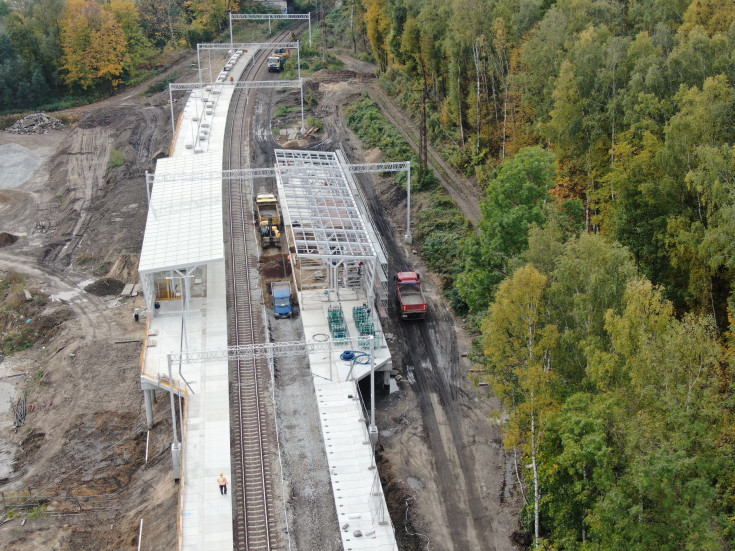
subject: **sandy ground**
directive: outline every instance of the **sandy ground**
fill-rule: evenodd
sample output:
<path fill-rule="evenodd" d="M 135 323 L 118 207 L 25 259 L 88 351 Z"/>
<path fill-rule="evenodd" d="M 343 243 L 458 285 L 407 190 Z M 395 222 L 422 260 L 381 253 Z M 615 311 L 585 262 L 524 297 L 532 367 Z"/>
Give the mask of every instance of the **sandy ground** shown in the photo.
<path fill-rule="evenodd" d="M 0 365 L 0 392 L 25 392 L 34 409 L 16 432 L 10 412 L 0 413 L 0 490 L 6 496 L 26 495 L 22 517 L 0 519 L 0 549 L 137 549 L 138 526 L 143 518 L 143 549 L 173 549 L 176 541 L 175 519 L 177 487 L 172 483 L 170 469 L 170 417 L 166 408 L 158 407 L 155 428 L 147 435 L 137 369 L 145 327 L 133 321 L 133 308 L 142 306 L 142 297 L 98 297 L 82 291 L 83 283 L 106 275 L 126 283 L 137 281 L 136 267 L 145 224 L 146 200 L 143 172 L 153 168 L 155 157 L 166 154 L 171 138 L 167 94 L 144 98 L 129 90 L 124 95 L 76 112 L 80 122 L 68 130 L 39 136 L 19 136 L 0 132 L 0 147 L 11 144 L 29 173 L 28 180 L 0 190 L 0 230 L 21 237 L 14 245 L 0 249 L 0 276 L 14 270 L 25 275 L 26 286 L 60 298 L 48 307 L 66 306 L 74 312 L 60 335 L 44 348 L 37 347 L 8 357 Z M 400 239 L 405 230 L 405 196 L 388 182 L 365 177 L 360 180 L 371 198 L 371 210 L 388 247 L 391 269 L 416 268 L 424 273 L 432 314 L 423 324 L 388 322 L 394 363 L 403 377 L 398 394 L 380 394 L 378 424 L 381 431 L 380 467 L 401 549 L 512 549 L 511 534 L 517 528 L 517 499 L 498 428 L 487 420 L 495 404 L 468 380 L 470 340 L 448 310 L 435 283 L 413 252 Z M 366 151 L 342 123 L 342 106 L 365 88 L 365 77 L 358 75 L 349 82 L 312 81 L 306 86 L 319 92 L 316 114 L 326 126 L 307 146 L 329 150 L 341 147 L 352 162 L 378 161 L 375 151 Z M 270 103 L 257 127 L 259 139 L 255 162 L 268 164 L 275 143 L 269 116 L 273 107 Z M 315 510 L 294 520 L 307 533 L 318 522 L 332 522 L 329 510 Z M 279 422 L 292 440 L 317 438 L 288 422 L 287 406 L 281 406 Z M 309 492 L 324 485 L 324 473 L 317 472 L 295 500 L 308 504 Z M 114 151 L 122 153 L 126 164 L 111 169 L 108 156 Z M 296 390 L 281 384 L 277 394 L 286 399 Z M 46 514 L 30 514 L 38 503 L 47 505 Z M 372 68 L 356 64 L 349 70 L 366 72 Z M 324 542 L 324 549 L 336 548 L 336 542 Z M 287 93 L 275 101 L 294 101 Z M 293 147 L 300 144 L 281 141 L 280 146 Z M 285 462 L 301 460 L 293 454 Z"/>
<path fill-rule="evenodd" d="M 0 519 L 0 546 L 4 549 L 137 549 L 138 524 L 144 519 L 143 542 L 155 542 L 155 548 L 172 548 L 176 542 L 175 517 L 177 492 L 170 473 L 170 430 L 165 409 L 159 417 L 154 430 L 147 434 L 139 382 L 139 362 L 145 325 L 133 320 L 133 309 L 144 308 L 142 297 L 95 296 L 83 291 L 85 285 L 104 275 L 125 282 L 137 281 L 136 267 L 145 223 L 146 200 L 143 174 L 159 150 L 166 150 L 170 139 L 168 109 L 163 98 L 150 99 L 131 94 L 77 111 L 79 120 L 72 128 L 39 135 L 17 135 L 0 131 L 0 170 L 6 171 L 12 163 L 15 177 L 7 180 L 0 190 L 0 231 L 20 237 L 14 245 L 0 249 L 0 277 L 14 271 L 23 275 L 25 288 L 38 295 L 49 296 L 46 311 L 64 307 L 73 312 L 60 334 L 45 346 L 40 346 L 9 356 L 0 364 L 3 385 L 12 385 L 16 398 L 26 392 L 28 407 L 26 420 L 16 431 L 10 411 L 0 417 L 0 489 L 8 502 L 17 504 L 16 513 Z M 110 168 L 109 153 L 116 148 L 127 161 L 118 168 Z"/>

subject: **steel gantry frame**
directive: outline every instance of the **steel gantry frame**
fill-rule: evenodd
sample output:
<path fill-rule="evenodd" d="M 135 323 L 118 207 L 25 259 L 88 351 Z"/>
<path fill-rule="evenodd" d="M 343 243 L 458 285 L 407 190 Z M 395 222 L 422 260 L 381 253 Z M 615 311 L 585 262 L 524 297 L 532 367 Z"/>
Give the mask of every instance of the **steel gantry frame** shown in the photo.
<path fill-rule="evenodd" d="M 167 354 L 170 403 L 171 407 L 173 440 L 171 450 L 175 481 L 180 480 L 181 450 L 183 442 L 183 426 L 181 439 L 179 439 L 174 404 L 174 395 L 181 392 L 174 390 L 173 365 L 178 364 L 180 375 L 182 363 L 200 363 L 210 361 L 267 359 L 272 382 L 274 375 L 274 359 L 280 357 L 296 357 L 318 352 L 325 352 L 329 353 L 330 377 L 336 344 L 349 350 L 363 348 L 366 342 L 370 344 L 366 349 L 370 351 L 370 422 L 368 430 L 373 450 L 378 438 L 378 432 L 375 422 L 375 336 L 361 336 L 334 340 L 328 337 L 322 341 L 294 341 L 231 346 L 223 349 L 207 350 L 183 350 L 179 353 L 171 352 Z M 151 416 L 147 421 L 150 427 L 152 423 L 152 414 L 146 409 L 147 415 Z"/>
<path fill-rule="evenodd" d="M 298 173 L 303 173 L 305 167 L 298 165 L 265 168 L 237 169 L 230 170 L 177 173 L 158 176 L 154 173 L 145 172 L 147 196 L 150 203 L 150 187 L 156 182 L 163 183 L 183 180 L 216 178 L 221 179 L 236 179 L 247 178 L 254 179 L 258 178 L 275 177 L 279 174 Z M 406 242 L 411 243 L 410 214 L 410 208 L 411 164 L 409 160 L 402 162 L 343 164 L 339 165 L 346 171 L 353 174 L 366 173 L 407 172 L 407 219 Z"/>
<path fill-rule="evenodd" d="M 230 12 L 230 31 L 231 45 L 233 41 L 232 20 L 268 20 L 269 26 L 269 34 L 271 31 L 271 20 L 308 20 L 309 32 L 309 45 L 312 45 L 311 22 L 310 13 L 304 14 L 234 14 Z"/>

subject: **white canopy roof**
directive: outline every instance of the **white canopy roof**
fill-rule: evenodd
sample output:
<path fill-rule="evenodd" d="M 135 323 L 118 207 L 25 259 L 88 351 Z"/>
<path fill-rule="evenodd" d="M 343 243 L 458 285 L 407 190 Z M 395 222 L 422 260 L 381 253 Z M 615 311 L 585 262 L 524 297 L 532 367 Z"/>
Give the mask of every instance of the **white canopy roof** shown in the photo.
<path fill-rule="evenodd" d="M 223 220 L 222 211 L 222 179 L 217 177 L 207 178 L 200 175 L 221 173 L 222 166 L 221 151 L 181 157 L 164 158 L 157 161 L 155 176 L 170 174 L 199 174 L 196 178 L 178 178 L 167 181 L 154 181 L 138 272 L 142 274 L 190 267 L 224 260 Z"/>

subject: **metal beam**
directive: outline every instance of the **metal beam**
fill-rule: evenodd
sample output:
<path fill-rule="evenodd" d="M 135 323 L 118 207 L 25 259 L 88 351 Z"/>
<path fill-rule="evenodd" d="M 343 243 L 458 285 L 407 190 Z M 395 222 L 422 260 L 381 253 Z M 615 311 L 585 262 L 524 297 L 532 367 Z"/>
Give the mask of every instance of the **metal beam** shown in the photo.
<path fill-rule="evenodd" d="M 239 81 L 231 83 L 209 84 L 203 84 L 199 82 L 193 83 L 169 83 L 170 90 L 194 90 L 201 89 L 205 86 L 217 86 L 241 89 L 268 88 L 301 88 L 301 78 L 294 80 L 253 81 Z"/>
<path fill-rule="evenodd" d="M 192 173 L 176 173 L 156 176 L 156 174 L 146 173 L 146 183 L 151 184 L 158 182 L 162 183 L 182 180 L 197 179 L 230 179 L 274 177 L 278 174 L 284 174 L 297 173 L 302 174 L 311 172 L 318 168 L 312 166 L 292 165 L 279 167 L 265 168 L 239 169 Z M 374 163 L 341 165 L 348 171 L 352 173 L 363 173 L 396 172 L 410 169 L 410 162 L 396 162 L 394 163 Z M 321 176 L 317 174 L 317 177 L 329 178 L 327 176 Z"/>
<path fill-rule="evenodd" d="M 310 19 L 310 14 L 305 14 L 230 14 L 230 20 L 256 20 L 279 19 L 284 19 L 305 20 Z"/>
<path fill-rule="evenodd" d="M 327 338 L 323 341 L 297 341 L 266 343 L 232 346 L 226 348 L 211 350 L 189 350 L 178 353 L 172 352 L 168 354 L 169 363 L 198 363 L 210 361 L 266 359 L 281 357 L 293 357 L 306 355 L 317 352 L 327 352 L 336 345 L 340 347 L 357 347 L 375 337 L 369 336 L 343 338 L 336 342 L 332 338 Z"/>
<path fill-rule="evenodd" d="M 391 172 L 398 172 L 410 170 L 410 161 L 404 162 L 375 163 L 353 164 L 346 165 L 347 170 L 352 173 L 368 173 Z"/>
<path fill-rule="evenodd" d="M 197 44 L 197 50 L 217 50 L 246 49 L 272 49 L 280 47 L 294 49 L 299 46 L 299 42 L 269 42 L 265 43 L 203 43 Z"/>
<path fill-rule="evenodd" d="M 232 20 L 268 20 L 270 32 L 272 18 L 273 19 L 282 20 L 308 20 L 309 45 L 312 44 L 311 19 L 310 13 L 304 14 L 233 14 L 229 12 L 231 44 L 233 39 L 232 28 Z"/>

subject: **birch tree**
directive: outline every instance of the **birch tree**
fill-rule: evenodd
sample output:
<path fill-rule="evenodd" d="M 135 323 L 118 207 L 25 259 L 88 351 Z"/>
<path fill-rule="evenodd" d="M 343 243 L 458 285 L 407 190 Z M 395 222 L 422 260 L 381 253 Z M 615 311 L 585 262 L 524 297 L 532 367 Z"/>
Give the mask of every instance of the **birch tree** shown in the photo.
<path fill-rule="evenodd" d="M 509 419 L 505 439 L 505 446 L 512 450 L 521 449 L 530 462 L 528 466 L 532 473 L 534 514 L 534 534 L 535 546 L 539 547 L 541 488 L 539 482 L 539 450 L 549 421 L 558 409 L 551 392 L 551 384 L 554 376 L 551 367 L 551 354 L 559 335 L 555 325 L 546 323 L 544 299 L 547 277 L 528 264 L 521 268 L 499 286 L 495 301 L 490 307 L 488 315 L 483 325 L 483 338 L 485 354 L 490 360 L 487 376 L 495 392 L 509 411 Z"/>

